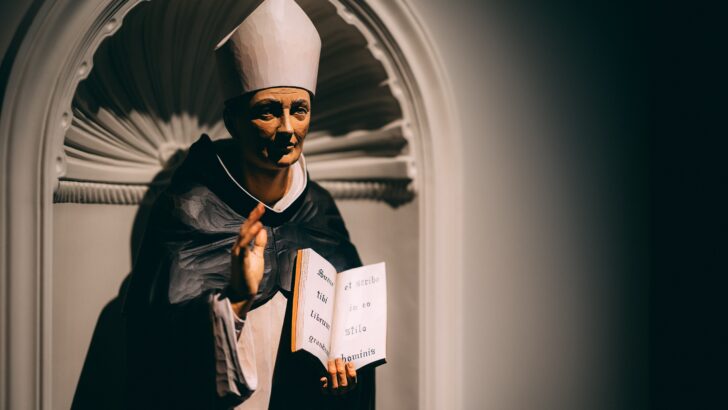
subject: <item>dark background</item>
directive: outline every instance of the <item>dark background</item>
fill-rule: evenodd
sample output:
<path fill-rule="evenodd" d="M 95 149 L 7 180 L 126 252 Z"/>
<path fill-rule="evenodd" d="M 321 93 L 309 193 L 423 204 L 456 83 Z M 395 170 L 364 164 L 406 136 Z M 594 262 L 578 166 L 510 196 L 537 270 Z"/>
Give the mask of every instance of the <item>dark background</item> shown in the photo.
<path fill-rule="evenodd" d="M 649 33 L 649 62 L 653 75 L 649 82 L 650 208 L 651 260 L 650 313 L 650 388 L 655 408 L 721 408 L 726 406 L 725 384 L 726 346 L 725 329 L 727 256 L 726 181 L 726 108 L 726 59 L 719 55 L 725 47 L 727 14 L 724 7 L 702 4 L 669 4 L 654 8 L 653 29 Z"/>

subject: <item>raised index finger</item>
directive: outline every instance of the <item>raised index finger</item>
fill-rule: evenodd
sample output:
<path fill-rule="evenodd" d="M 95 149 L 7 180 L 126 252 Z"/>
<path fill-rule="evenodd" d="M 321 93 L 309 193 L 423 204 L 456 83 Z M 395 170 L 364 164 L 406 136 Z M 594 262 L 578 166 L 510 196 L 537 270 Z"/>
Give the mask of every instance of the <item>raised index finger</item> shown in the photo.
<path fill-rule="evenodd" d="M 255 222 L 258 221 L 265 211 L 265 207 L 262 203 L 258 203 L 258 205 L 252 210 L 248 216 L 248 220 L 251 225 Z"/>
<path fill-rule="evenodd" d="M 239 233 L 239 237 L 241 238 L 246 235 L 247 231 L 255 224 L 264 213 L 265 209 L 262 203 L 259 203 L 249 214 L 247 219 L 240 225 Z"/>

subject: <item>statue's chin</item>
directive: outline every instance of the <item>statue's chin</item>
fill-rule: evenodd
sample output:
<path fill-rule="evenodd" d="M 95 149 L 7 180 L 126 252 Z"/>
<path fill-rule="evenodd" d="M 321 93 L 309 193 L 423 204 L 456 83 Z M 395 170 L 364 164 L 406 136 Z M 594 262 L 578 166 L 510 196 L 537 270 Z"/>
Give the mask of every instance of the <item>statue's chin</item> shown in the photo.
<path fill-rule="evenodd" d="M 297 162 L 300 157 L 301 151 L 297 148 L 293 148 L 292 150 L 286 153 L 279 153 L 278 155 L 272 156 L 268 158 L 268 162 L 274 165 L 279 168 L 284 168 L 289 167 Z"/>

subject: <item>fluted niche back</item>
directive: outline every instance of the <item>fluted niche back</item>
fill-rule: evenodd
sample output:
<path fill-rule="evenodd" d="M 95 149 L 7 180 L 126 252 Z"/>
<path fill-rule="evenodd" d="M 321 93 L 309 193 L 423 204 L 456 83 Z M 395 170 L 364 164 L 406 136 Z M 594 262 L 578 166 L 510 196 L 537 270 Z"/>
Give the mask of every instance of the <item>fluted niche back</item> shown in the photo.
<path fill-rule="evenodd" d="M 139 4 L 125 18 L 117 33 L 104 41 L 95 54 L 93 68 L 87 79 L 79 84 L 73 102 L 73 120 L 65 138 L 67 170 L 55 195 L 56 202 L 136 203 L 142 198 L 145 188 L 178 150 L 184 150 L 204 132 L 215 138 L 229 137 L 222 122 L 222 99 L 214 63 L 213 46 L 256 7 L 261 1 L 156 0 Z M 317 90 L 312 109 L 312 126 L 304 149 L 312 178 L 319 180 L 338 198 L 365 198 L 383 200 L 393 205 L 409 201 L 413 196 L 414 165 L 408 150 L 410 137 L 399 99 L 394 96 L 390 84 L 392 76 L 380 59 L 385 57 L 372 52 L 371 40 L 344 19 L 333 3 L 320 0 L 299 0 L 300 4 L 314 22 L 322 38 L 322 49 Z"/>

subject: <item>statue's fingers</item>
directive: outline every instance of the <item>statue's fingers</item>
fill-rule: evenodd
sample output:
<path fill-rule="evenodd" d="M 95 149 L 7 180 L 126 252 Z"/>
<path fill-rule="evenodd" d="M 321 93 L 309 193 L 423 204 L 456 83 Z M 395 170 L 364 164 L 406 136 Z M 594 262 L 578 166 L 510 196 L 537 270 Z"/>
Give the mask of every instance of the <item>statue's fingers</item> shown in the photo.
<path fill-rule="evenodd" d="M 247 219 L 253 222 L 258 221 L 260 217 L 264 214 L 265 210 L 265 208 L 263 204 L 262 203 L 258 203 L 258 204 L 250 213 Z"/>
<path fill-rule="evenodd" d="M 262 226 L 261 228 L 255 237 L 253 245 L 252 250 L 255 255 L 260 257 L 264 256 L 264 252 L 267 241 L 267 232 Z"/>
<path fill-rule="evenodd" d="M 239 237 L 234 244 L 232 249 L 232 253 L 233 257 L 237 258 L 241 258 L 246 255 L 249 249 L 250 242 L 253 238 L 249 235 L 246 235 L 246 237 Z"/>
<path fill-rule="evenodd" d="M 247 220 L 241 224 L 239 229 L 239 233 L 234 243 L 233 242 L 232 252 L 234 256 L 239 256 L 241 248 L 244 248 L 243 242 L 243 238 L 248 230 L 248 220 Z"/>
<path fill-rule="evenodd" d="M 343 361 L 341 358 L 337 358 L 335 361 L 337 372 L 338 379 L 340 387 L 347 387 L 348 383 L 345 366 Z"/>
<path fill-rule="evenodd" d="M 239 237 L 238 244 L 241 248 L 245 248 L 249 246 L 252 240 L 253 240 L 263 227 L 261 222 L 257 221 L 252 224 L 246 231 L 242 237 Z"/>
<path fill-rule="evenodd" d="M 336 389 L 339 387 L 338 384 L 337 369 L 334 360 L 329 360 L 328 363 L 328 372 L 330 381 L 330 385 L 331 389 Z"/>
<path fill-rule="evenodd" d="M 356 380 L 356 370 L 352 362 L 347 362 L 346 365 L 347 376 L 350 380 L 355 382 Z"/>
<path fill-rule="evenodd" d="M 241 224 L 240 225 L 239 230 L 239 234 L 238 236 L 239 238 L 243 236 L 247 230 L 249 225 L 249 219 L 247 219 Z"/>
<path fill-rule="evenodd" d="M 246 232 L 257 222 L 264 212 L 265 209 L 262 203 L 259 203 L 250 213 L 245 221 L 240 225 L 239 232 L 239 238 L 244 237 Z"/>
<path fill-rule="evenodd" d="M 330 387 L 330 386 L 327 375 L 323 377 L 322 376 L 320 380 L 321 382 L 321 390 L 322 394 L 327 395 L 332 394 Z"/>

